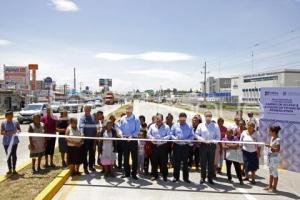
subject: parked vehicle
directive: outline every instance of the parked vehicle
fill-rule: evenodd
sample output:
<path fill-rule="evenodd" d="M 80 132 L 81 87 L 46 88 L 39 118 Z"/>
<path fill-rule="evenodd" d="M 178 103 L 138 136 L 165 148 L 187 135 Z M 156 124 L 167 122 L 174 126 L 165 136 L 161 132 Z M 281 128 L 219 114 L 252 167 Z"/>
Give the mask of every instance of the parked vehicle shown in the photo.
<path fill-rule="evenodd" d="M 59 110 L 62 110 L 62 103 L 60 102 L 52 102 L 50 105 L 52 109 L 53 113 L 57 113 L 61 111 Z"/>
<path fill-rule="evenodd" d="M 105 98 L 105 104 L 110 105 L 112 105 L 119 102 L 119 95 L 115 93 L 111 92 L 107 92 Z"/>
<path fill-rule="evenodd" d="M 104 104 L 102 99 L 98 99 L 96 100 L 95 101 L 95 106 L 98 107 L 102 107 Z"/>
<path fill-rule="evenodd" d="M 95 102 L 93 101 L 88 101 L 84 104 L 88 106 L 89 106 L 93 109 L 97 108 L 96 107 Z"/>
<path fill-rule="evenodd" d="M 70 112 L 69 107 L 66 103 L 61 103 L 60 107 L 59 108 L 59 112 L 63 111 L 61 110 L 65 110 L 69 112 Z"/>
<path fill-rule="evenodd" d="M 33 121 L 32 118 L 34 114 L 40 114 L 42 117 L 46 112 L 46 110 L 48 106 L 48 104 L 44 103 L 31 103 L 33 104 L 28 104 L 25 108 L 20 111 L 18 116 L 17 117 L 18 122 L 21 124 L 26 121 L 31 123 Z"/>
<path fill-rule="evenodd" d="M 77 113 L 79 112 L 83 112 L 84 105 L 82 101 L 78 100 L 70 100 L 65 106 L 65 107 L 68 111 L 73 113 L 73 112 Z"/>

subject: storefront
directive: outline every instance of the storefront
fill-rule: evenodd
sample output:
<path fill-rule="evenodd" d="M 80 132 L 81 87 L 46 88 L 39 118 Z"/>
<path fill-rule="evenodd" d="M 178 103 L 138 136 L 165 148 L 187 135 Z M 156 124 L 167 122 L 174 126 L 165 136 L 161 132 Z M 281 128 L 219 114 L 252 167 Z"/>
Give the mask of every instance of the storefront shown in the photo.
<path fill-rule="evenodd" d="M 0 111 L 4 112 L 4 111 L 9 109 L 14 111 L 18 111 L 21 110 L 22 106 L 23 108 L 25 104 L 25 98 L 19 94 L 17 94 L 14 90 L 0 89 Z"/>

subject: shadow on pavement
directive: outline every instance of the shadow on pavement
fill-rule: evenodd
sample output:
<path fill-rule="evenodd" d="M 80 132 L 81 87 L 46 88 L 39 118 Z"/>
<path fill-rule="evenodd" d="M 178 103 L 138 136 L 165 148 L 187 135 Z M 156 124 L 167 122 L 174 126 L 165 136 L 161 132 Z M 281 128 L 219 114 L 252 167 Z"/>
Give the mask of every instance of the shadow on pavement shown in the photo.
<path fill-rule="evenodd" d="M 80 184 L 76 183 L 76 184 L 69 183 L 64 184 L 67 186 L 75 186 L 94 187 L 110 188 L 123 189 L 142 190 L 162 191 L 166 191 L 183 192 L 193 192 L 216 193 L 224 193 L 240 195 L 242 194 L 238 191 L 234 192 L 232 191 L 207 191 L 199 189 L 200 188 L 205 188 L 203 186 L 195 185 L 196 190 L 191 190 L 188 188 L 184 189 L 176 188 L 178 187 L 171 188 L 165 189 L 167 188 L 161 188 L 147 187 L 143 187 L 123 186 L 110 185 L 98 184 L 90 184 L 92 185 L 84 184 Z M 254 193 L 249 192 L 249 194 L 255 195 L 274 196 L 279 194 L 269 193 Z M 291 194 L 293 195 L 291 196 L 286 196 L 288 197 L 296 197 L 298 196 Z M 179 186 L 183 186 L 185 185 L 181 185 Z M 288 194 L 290 195 L 291 195 L 289 192 Z M 286 194 L 284 196 L 288 195 Z"/>
<path fill-rule="evenodd" d="M 221 184 L 223 183 L 227 183 L 227 178 L 219 177 L 216 180 L 214 185 L 206 184 L 201 184 L 194 182 L 189 184 L 181 181 L 174 183 L 169 180 L 168 182 L 164 182 L 163 180 L 159 179 L 155 183 L 163 188 L 153 187 L 148 187 L 154 184 L 152 181 L 147 180 L 147 178 L 141 178 L 137 180 L 134 180 L 130 178 L 126 179 L 120 178 L 121 177 L 104 178 L 103 174 L 99 173 L 95 173 L 93 174 L 86 175 L 79 177 L 72 177 L 71 181 L 86 180 L 88 184 L 74 183 L 67 183 L 64 185 L 71 186 L 99 187 L 106 188 L 126 189 L 139 190 L 165 191 L 184 192 L 193 192 L 216 193 L 223 193 L 241 195 L 241 192 L 237 190 L 239 188 L 250 189 L 253 187 L 247 184 L 239 185 L 238 181 L 232 184 L 232 186 Z M 292 199 L 300 199 L 298 195 L 289 192 L 279 191 L 277 193 L 259 192 L 253 192 L 249 191 L 248 193 L 251 195 L 266 196 L 279 196 L 286 197 Z M 100 184 L 92 184 L 91 180 L 96 179 L 102 179 L 110 185 Z M 263 188 L 267 184 L 258 181 L 256 185 Z M 128 186 L 120 184 L 127 182 Z M 214 190 L 204 190 L 209 188 Z"/>

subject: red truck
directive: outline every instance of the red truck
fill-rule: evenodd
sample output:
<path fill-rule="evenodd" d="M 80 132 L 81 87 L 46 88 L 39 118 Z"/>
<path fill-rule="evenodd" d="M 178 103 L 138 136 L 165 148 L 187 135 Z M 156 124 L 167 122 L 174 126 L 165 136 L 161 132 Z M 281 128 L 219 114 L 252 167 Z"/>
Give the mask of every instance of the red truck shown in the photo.
<path fill-rule="evenodd" d="M 119 102 L 119 95 L 118 95 L 115 93 L 111 92 L 107 92 L 105 96 L 105 104 L 110 105 L 112 105 Z"/>

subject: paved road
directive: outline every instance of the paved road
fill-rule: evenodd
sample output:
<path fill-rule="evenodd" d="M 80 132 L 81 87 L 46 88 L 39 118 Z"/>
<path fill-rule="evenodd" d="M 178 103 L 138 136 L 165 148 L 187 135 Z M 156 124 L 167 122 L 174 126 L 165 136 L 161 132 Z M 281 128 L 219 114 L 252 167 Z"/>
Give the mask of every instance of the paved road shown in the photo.
<path fill-rule="evenodd" d="M 187 199 L 191 200 L 196 199 L 228 199 L 232 200 L 236 199 L 259 200 L 259 199 L 264 200 L 300 199 L 300 187 L 299 189 L 300 174 L 283 170 L 280 170 L 280 179 L 278 188 L 279 190 L 278 194 L 274 194 L 266 192 L 262 188 L 266 186 L 268 170 L 265 166 L 261 166 L 258 175 L 257 184 L 253 186 L 247 183 L 243 186 L 240 186 L 235 178 L 234 180 L 237 184 L 227 184 L 226 174 L 218 175 L 216 180 L 216 184 L 213 186 L 205 184 L 201 185 L 199 184 L 200 178 L 199 172 L 191 172 L 190 174 L 191 184 L 186 184 L 182 182 L 177 183 L 158 181 L 151 182 L 148 177 L 142 177 L 137 181 L 133 181 L 130 179 L 120 179 L 120 172 L 116 178 L 105 179 L 99 172 L 92 174 L 79 177 L 70 178 L 63 187 L 57 194 L 54 199 L 70 200 L 79 199 L 86 199 L 88 194 L 90 199 L 98 199 L 105 198 L 106 200 L 115 199 L 120 199 L 124 200 L 128 199 L 132 200 L 139 199 L 153 199 L 157 200 L 162 199 Z M 157 111 L 165 115 L 169 112 L 171 112 L 176 116 L 183 110 L 176 108 L 172 108 L 167 106 L 150 103 L 135 103 L 134 111 L 136 115 L 144 114 L 148 122 Z M 189 119 L 195 114 L 192 112 L 187 112 Z M 168 180 L 172 179 L 171 172 Z"/>
<path fill-rule="evenodd" d="M 22 137 L 20 137 L 20 142 L 18 146 L 17 155 L 18 156 L 17 167 L 29 160 L 29 152 L 28 147 L 29 141 L 28 143 L 28 138 Z M 0 152 L 0 175 L 2 175 L 6 173 L 7 171 L 6 158 L 4 149 L 2 145 L 1 145 Z M 120 105 L 106 105 L 100 108 L 93 109 L 92 112 L 97 112 L 95 111 L 100 110 L 104 111 L 105 115 L 107 113 L 109 113 L 117 109 Z M 70 113 L 69 116 L 71 117 L 75 117 L 79 118 L 81 117 L 83 113 Z M 28 124 L 22 124 L 21 126 L 21 130 L 23 131 L 27 131 L 29 126 Z M 1 144 L 2 144 L 2 137 L 4 136 L 0 136 Z M 56 113 L 54 114 L 59 116 L 59 114 Z M 2 121 L 4 120 L 0 120 L 0 124 Z"/>

